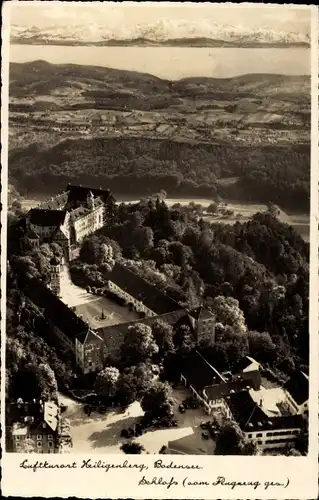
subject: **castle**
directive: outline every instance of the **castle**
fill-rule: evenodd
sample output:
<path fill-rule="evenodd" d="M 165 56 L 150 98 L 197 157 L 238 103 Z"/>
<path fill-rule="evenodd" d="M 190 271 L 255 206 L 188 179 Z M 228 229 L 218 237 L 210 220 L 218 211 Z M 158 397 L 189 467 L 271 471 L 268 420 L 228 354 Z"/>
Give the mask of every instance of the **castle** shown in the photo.
<path fill-rule="evenodd" d="M 88 235 L 102 228 L 112 216 L 112 210 L 115 200 L 108 190 L 94 189 L 69 184 L 63 193 L 42 204 L 37 208 L 30 210 L 26 218 L 25 244 L 33 247 L 45 242 L 57 242 L 64 250 L 64 256 L 61 260 L 55 256 L 51 260 L 51 278 L 49 288 L 36 279 L 25 277 L 24 292 L 43 312 L 55 335 L 55 340 L 59 343 L 75 357 L 76 363 L 83 373 L 100 371 L 109 360 L 117 359 L 126 331 L 135 323 L 143 323 L 150 326 L 158 319 L 174 327 L 184 325 L 188 327 L 197 341 L 207 334 L 214 335 L 215 322 L 214 317 L 208 310 L 202 307 L 190 312 L 166 294 L 123 265 L 116 262 L 108 273 L 104 272 L 104 277 L 106 284 L 100 292 L 108 297 L 110 301 L 116 302 L 120 301 L 124 310 L 134 309 L 136 319 L 132 321 L 125 320 L 108 326 L 98 327 L 87 319 L 82 318 L 61 299 L 61 269 L 64 264 L 77 257 L 81 241 Z"/>
<path fill-rule="evenodd" d="M 69 184 L 64 192 L 34 208 L 29 211 L 26 220 L 26 227 L 25 240 L 28 245 L 32 247 L 37 246 L 41 243 L 46 242 L 56 242 L 64 249 L 65 255 L 68 260 L 77 256 L 77 252 L 78 246 L 86 236 L 102 228 L 111 214 L 112 210 L 112 205 L 115 201 L 109 190 L 97 189 Z"/>

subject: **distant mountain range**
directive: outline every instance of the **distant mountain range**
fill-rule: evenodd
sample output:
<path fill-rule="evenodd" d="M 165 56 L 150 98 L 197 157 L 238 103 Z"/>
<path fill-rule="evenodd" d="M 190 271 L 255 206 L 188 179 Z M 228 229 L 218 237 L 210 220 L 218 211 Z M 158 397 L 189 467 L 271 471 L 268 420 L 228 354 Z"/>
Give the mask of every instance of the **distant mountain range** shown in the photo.
<path fill-rule="evenodd" d="M 256 30 L 238 26 L 224 25 L 210 25 L 201 30 L 182 25 L 178 26 L 174 31 L 166 29 L 165 23 L 161 21 L 151 26 L 135 27 L 134 33 L 124 27 L 120 34 L 107 30 L 105 26 L 99 25 L 84 25 L 66 26 L 56 25 L 43 29 L 34 26 L 30 28 L 16 25 L 11 25 L 11 43 L 18 44 L 81 45 L 106 46 L 183 46 L 206 47 L 280 47 L 293 46 L 310 47 L 310 35 L 301 33 L 281 31 L 265 28 Z M 203 36 L 198 36 L 199 30 Z M 172 33 L 177 35 L 172 37 Z"/>

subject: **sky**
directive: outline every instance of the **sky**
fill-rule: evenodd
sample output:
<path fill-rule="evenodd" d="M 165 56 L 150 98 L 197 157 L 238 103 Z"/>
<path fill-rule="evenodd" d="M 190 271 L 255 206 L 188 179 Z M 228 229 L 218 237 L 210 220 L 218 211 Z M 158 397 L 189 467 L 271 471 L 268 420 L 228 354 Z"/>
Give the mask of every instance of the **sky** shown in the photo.
<path fill-rule="evenodd" d="M 160 36 L 173 37 L 180 31 L 179 25 L 183 25 L 184 33 L 187 28 L 192 35 L 203 36 L 209 32 L 209 26 L 213 24 L 232 25 L 238 29 L 242 27 L 249 30 L 268 29 L 306 34 L 310 34 L 310 9 L 301 7 L 275 6 L 261 4 L 253 7 L 242 4 L 235 6 L 211 4 L 191 4 L 137 3 L 133 5 L 129 2 L 120 4 L 109 2 L 72 3 L 66 2 L 32 2 L 15 1 L 11 3 L 11 23 L 26 28 L 36 27 L 40 29 L 45 29 L 52 26 L 63 27 L 85 25 L 86 30 L 90 24 L 94 31 L 94 25 L 103 25 L 115 36 L 123 36 L 123 31 L 130 31 L 129 36 L 140 35 L 142 29 L 144 36 L 147 35 L 147 29 L 152 30 L 152 25 L 156 25 L 156 30 Z"/>

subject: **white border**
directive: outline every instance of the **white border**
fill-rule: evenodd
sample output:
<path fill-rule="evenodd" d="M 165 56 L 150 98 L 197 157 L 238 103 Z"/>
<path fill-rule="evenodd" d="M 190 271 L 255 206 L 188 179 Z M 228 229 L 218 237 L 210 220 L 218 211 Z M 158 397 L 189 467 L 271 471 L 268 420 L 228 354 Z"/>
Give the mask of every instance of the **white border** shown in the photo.
<path fill-rule="evenodd" d="M 151 479 L 156 475 L 168 480 L 173 476 L 182 483 L 185 476 L 194 481 L 214 480 L 218 475 L 240 481 L 271 481 L 286 484 L 289 477 L 289 484 L 286 489 L 281 487 L 271 487 L 267 490 L 242 487 L 232 490 L 227 487 L 181 486 L 168 488 L 164 486 L 136 486 L 143 473 L 127 469 L 114 469 L 107 472 L 101 469 L 80 469 L 81 462 L 91 457 L 85 455 L 25 455 L 9 454 L 5 452 L 4 411 L 1 411 L 2 437 L 2 493 L 6 496 L 76 497 L 81 498 L 151 498 L 155 499 L 190 498 L 210 499 L 215 498 L 236 499 L 286 499 L 307 500 L 317 498 L 318 488 L 318 291 L 318 141 L 318 9 L 312 5 L 312 47 L 311 52 L 312 74 L 312 124 L 311 147 L 311 203 L 310 312 L 310 344 L 311 348 L 310 365 L 310 442 L 308 457 L 244 457 L 168 456 L 142 455 L 133 456 L 111 455 L 96 455 L 90 458 L 95 462 L 100 459 L 105 462 L 118 464 L 127 459 L 133 464 L 146 464 L 150 467 L 145 474 Z M 2 117 L 1 140 L 2 181 L 1 246 L 1 309 L 2 313 L 1 322 L 2 341 L 1 345 L 2 365 L 1 392 L 3 405 L 5 392 L 5 374 L 4 370 L 5 350 L 4 334 L 5 330 L 6 278 L 6 227 L 8 152 L 8 100 L 9 36 L 9 18 L 11 2 L 7 2 L 3 4 L 2 51 Z M 25 457 L 29 462 L 49 460 L 51 464 L 71 463 L 75 461 L 78 465 L 78 469 L 42 470 L 34 471 L 18 468 Z M 155 459 L 161 459 L 167 463 L 173 461 L 177 464 L 198 464 L 204 468 L 200 471 L 160 470 L 151 469 Z M 35 7 L 39 2 L 28 2 L 22 1 L 18 3 Z M 179 4 L 182 9 L 186 6 L 198 8 L 199 4 Z M 143 4 L 163 8 L 164 3 L 156 4 L 149 2 Z M 256 4 L 241 4 L 237 7 L 256 7 Z M 275 8 L 279 6 L 267 4 L 262 7 Z M 216 4 L 220 7 L 227 7 L 234 4 Z M 292 5 L 293 8 L 309 8 L 311 7 Z M 47 5 L 53 2 L 40 2 Z M 134 4 L 137 8 L 142 4 Z"/>

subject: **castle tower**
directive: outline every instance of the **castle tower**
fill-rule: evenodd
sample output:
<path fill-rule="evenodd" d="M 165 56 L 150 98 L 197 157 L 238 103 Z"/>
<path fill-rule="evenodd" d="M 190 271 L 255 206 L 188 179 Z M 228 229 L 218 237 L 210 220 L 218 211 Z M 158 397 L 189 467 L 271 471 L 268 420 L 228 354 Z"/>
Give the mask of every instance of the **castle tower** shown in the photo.
<path fill-rule="evenodd" d="M 92 192 L 90 190 L 87 196 L 87 205 L 90 210 L 94 210 L 94 196 Z"/>
<path fill-rule="evenodd" d="M 51 289 L 54 294 L 58 296 L 60 296 L 60 259 L 56 256 L 55 256 L 51 259 L 50 263 L 51 271 Z"/>

